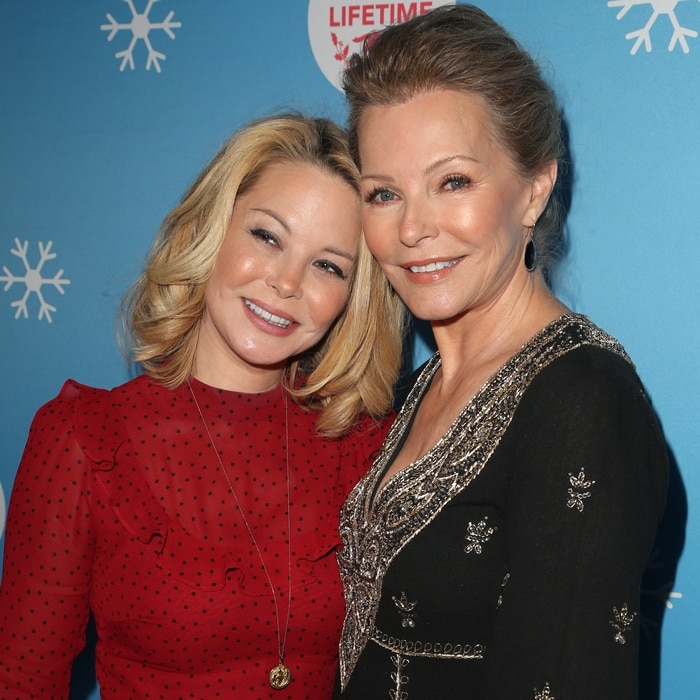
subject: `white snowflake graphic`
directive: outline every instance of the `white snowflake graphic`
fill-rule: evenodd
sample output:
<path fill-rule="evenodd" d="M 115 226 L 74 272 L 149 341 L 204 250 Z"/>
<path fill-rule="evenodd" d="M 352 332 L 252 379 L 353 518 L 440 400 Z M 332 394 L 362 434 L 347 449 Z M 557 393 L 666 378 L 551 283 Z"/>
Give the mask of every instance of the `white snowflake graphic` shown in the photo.
<path fill-rule="evenodd" d="M 156 29 L 162 29 L 171 39 L 175 39 L 173 29 L 182 27 L 181 23 L 172 21 L 174 12 L 170 11 L 162 22 L 150 22 L 149 14 L 153 5 L 161 0 L 148 0 L 144 13 L 137 13 L 134 4 L 134 0 L 123 0 L 129 7 L 132 17 L 129 23 L 118 23 L 111 14 L 107 13 L 108 24 L 100 25 L 101 30 L 110 31 L 107 38 L 110 42 L 120 30 L 130 30 L 132 35 L 131 41 L 127 49 L 116 53 L 114 57 L 122 59 L 119 71 L 123 71 L 127 65 L 134 71 L 133 50 L 139 40 L 143 40 L 148 52 L 146 67 L 148 71 L 153 65 L 159 74 L 161 70 L 159 61 L 166 58 L 165 54 L 159 52 L 154 49 L 149 38 L 150 31 Z"/>
<path fill-rule="evenodd" d="M 690 49 L 686 37 L 695 38 L 699 35 L 697 31 L 681 26 L 675 13 L 675 7 L 684 0 L 609 0 L 606 6 L 621 8 L 616 17 L 619 21 L 633 6 L 642 5 L 651 5 L 652 14 L 647 23 L 643 28 L 626 34 L 626 39 L 635 40 L 630 52 L 632 55 L 636 54 L 642 44 L 647 52 L 651 52 L 652 48 L 651 37 L 651 29 L 660 15 L 667 15 L 673 27 L 673 33 L 667 49 L 672 52 L 677 45 L 681 46 L 683 52 L 687 54 Z"/>
<path fill-rule="evenodd" d="M 52 278 L 43 278 L 41 273 L 44 263 L 55 258 L 56 254 L 50 252 L 52 244 L 51 240 L 44 246 L 42 242 L 38 243 L 40 258 L 37 268 L 31 268 L 27 257 L 28 241 L 21 242 L 15 237 L 15 246 L 10 252 L 21 259 L 25 268 L 23 276 L 13 275 L 7 267 L 3 266 L 4 275 L 0 275 L 0 281 L 5 281 L 4 291 L 8 290 L 14 283 L 23 283 L 25 287 L 25 292 L 22 298 L 12 302 L 11 306 L 16 307 L 15 319 L 22 315 L 28 319 L 28 311 L 27 302 L 31 293 L 35 293 L 39 299 L 40 305 L 38 320 L 44 318 L 50 323 L 52 322 L 51 313 L 57 309 L 45 300 L 42 291 L 42 285 L 52 285 L 62 294 L 64 294 L 63 286 L 70 284 L 70 280 L 62 279 L 63 269 L 59 270 Z"/>

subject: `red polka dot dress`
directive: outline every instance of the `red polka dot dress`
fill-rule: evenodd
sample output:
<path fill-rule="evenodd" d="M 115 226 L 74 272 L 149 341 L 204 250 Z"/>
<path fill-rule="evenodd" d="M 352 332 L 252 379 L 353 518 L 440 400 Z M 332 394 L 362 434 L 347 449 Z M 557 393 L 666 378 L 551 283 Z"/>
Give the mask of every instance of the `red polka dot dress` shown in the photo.
<path fill-rule="evenodd" d="M 0 588 L 0 698 L 66 698 L 73 659 L 83 646 L 90 610 L 97 628 L 96 675 L 103 700 L 182 698 L 318 699 L 331 697 L 344 607 L 335 553 L 340 544 L 337 515 L 344 499 L 376 453 L 387 428 L 366 421 L 345 439 L 324 439 L 315 434 L 315 415 L 288 401 L 290 516 L 288 521 L 285 405 L 280 388 L 260 395 L 222 391 L 192 380 L 192 388 L 207 424 L 208 434 L 187 384 L 171 392 L 144 376 L 108 392 L 70 382 L 35 417 L 12 493 L 7 522 L 3 576 Z M 284 662 L 292 672 L 292 681 L 283 691 L 270 688 L 267 674 L 278 662 L 277 618 L 270 583 L 217 458 L 216 448 L 262 555 L 276 593 L 282 637 L 289 606 L 289 619 Z M 291 526 L 291 568 L 289 558 L 288 522 Z"/>

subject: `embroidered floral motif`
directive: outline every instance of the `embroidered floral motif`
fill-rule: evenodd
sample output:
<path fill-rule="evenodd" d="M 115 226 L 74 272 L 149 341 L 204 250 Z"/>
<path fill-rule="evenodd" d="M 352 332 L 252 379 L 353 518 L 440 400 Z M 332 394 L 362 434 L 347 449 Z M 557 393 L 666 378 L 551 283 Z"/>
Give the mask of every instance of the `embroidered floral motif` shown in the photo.
<path fill-rule="evenodd" d="M 537 334 L 493 375 L 462 410 L 445 434 L 428 453 L 399 472 L 381 490 L 377 488 L 400 441 L 410 426 L 412 418 L 440 363 L 439 352 L 429 360 L 407 397 L 373 465 L 349 496 L 342 510 L 340 532 L 344 547 L 337 554 L 347 607 L 340 648 L 340 667 L 341 689 L 346 687 L 352 672 L 372 632 L 381 597 L 383 578 L 393 560 L 411 540 L 425 528 L 456 495 L 466 489 L 486 465 L 508 427 L 523 395 L 534 378 L 553 361 L 578 347 L 589 345 L 604 348 L 630 361 L 622 346 L 614 339 L 581 315 L 565 314 Z"/>
<path fill-rule="evenodd" d="M 535 692 L 534 700 L 556 700 L 554 696 L 551 693 L 549 683 L 546 683 L 544 687 L 541 691 L 536 691 L 538 690 L 534 688 Z"/>
<path fill-rule="evenodd" d="M 613 607 L 613 615 L 614 619 L 609 622 L 615 631 L 614 640 L 617 644 L 624 645 L 626 642 L 625 633 L 629 632 L 633 621 L 637 614 L 636 612 L 630 612 L 626 603 L 625 602 L 619 611 L 616 607 Z"/>
<path fill-rule="evenodd" d="M 579 512 L 583 512 L 584 508 L 584 499 L 590 498 L 591 494 L 588 490 L 592 485 L 596 483 L 595 480 L 588 481 L 582 468 L 577 475 L 569 474 L 569 479 L 571 486 L 568 490 L 569 498 L 566 505 L 570 508 L 576 508 Z"/>
<path fill-rule="evenodd" d="M 395 596 L 392 596 L 392 600 L 398 609 L 400 614 L 402 627 L 415 627 L 415 621 L 413 612 L 417 604 L 417 601 L 409 602 L 404 591 L 403 590 L 401 596 L 398 600 Z"/>
<path fill-rule="evenodd" d="M 497 527 L 488 527 L 488 517 L 486 517 L 478 523 L 469 522 L 467 528 L 467 533 L 464 538 L 470 543 L 464 549 L 465 553 L 469 553 L 482 554 L 482 545 L 489 541 L 491 537 L 497 529 Z"/>

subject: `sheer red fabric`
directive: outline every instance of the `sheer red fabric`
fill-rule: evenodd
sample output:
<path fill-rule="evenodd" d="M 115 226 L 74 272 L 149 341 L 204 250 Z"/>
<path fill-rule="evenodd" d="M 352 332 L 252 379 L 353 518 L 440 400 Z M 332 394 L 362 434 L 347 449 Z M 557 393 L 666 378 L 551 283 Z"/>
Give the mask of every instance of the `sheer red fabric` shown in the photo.
<path fill-rule="evenodd" d="M 83 645 L 90 610 L 97 628 L 96 673 L 103 699 L 130 698 L 329 698 L 337 662 L 337 646 L 344 610 L 335 553 L 340 544 L 337 521 L 340 505 L 377 450 L 388 426 L 365 422 L 346 438 L 331 441 L 315 435 L 315 415 L 288 401 L 291 498 L 292 597 L 285 660 L 292 672 L 292 682 L 284 691 L 271 690 L 267 673 L 278 661 L 277 620 L 269 583 L 187 386 L 170 391 L 143 376 L 111 391 L 97 390 L 68 381 L 57 398 L 45 405 L 34 418 L 8 511 L 3 578 L 0 587 L 0 696 L 16 698 L 66 698 L 73 659 Z M 288 605 L 289 558 L 287 549 L 285 407 L 280 388 L 264 394 L 241 394 L 214 389 L 193 380 L 193 387 L 217 449 L 258 543 L 277 594 L 283 629 Z"/>

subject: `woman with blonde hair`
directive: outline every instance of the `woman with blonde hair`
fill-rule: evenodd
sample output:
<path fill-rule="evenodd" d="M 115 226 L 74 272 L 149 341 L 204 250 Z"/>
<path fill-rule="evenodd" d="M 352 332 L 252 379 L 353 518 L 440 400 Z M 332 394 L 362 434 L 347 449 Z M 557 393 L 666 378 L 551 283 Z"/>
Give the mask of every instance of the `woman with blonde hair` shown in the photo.
<path fill-rule="evenodd" d="M 71 382 L 35 416 L 14 487 L 8 514 L 3 579 L 0 588 L 0 696 L 67 698 L 72 661 L 83 645 L 90 612 L 97 630 L 96 672 L 102 698 L 152 697 L 325 698 L 331 693 L 343 607 L 336 558 L 339 507 L 385 435 L 400 358 L 403 309 L 362 241 L 359 217 L 359 179 L 343 130 L 325 119 L 280 115 L 259 120 L 240 130 L 227 142 L 164 221 L 142 275 L 125 299 L 122 313 L 131 356 L 146 372 L 109 392 Z"/>

